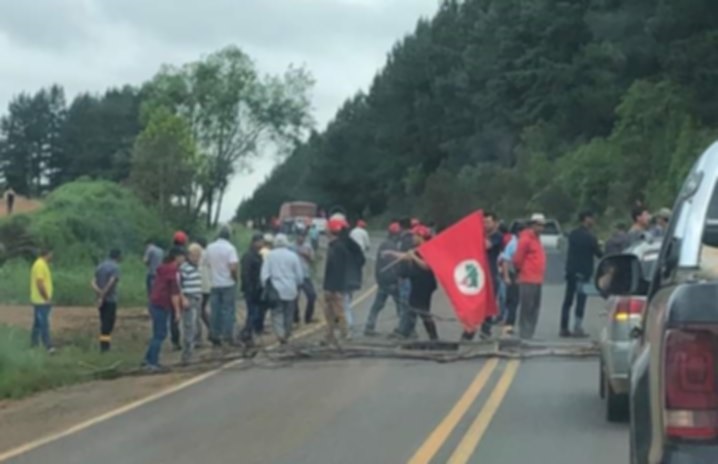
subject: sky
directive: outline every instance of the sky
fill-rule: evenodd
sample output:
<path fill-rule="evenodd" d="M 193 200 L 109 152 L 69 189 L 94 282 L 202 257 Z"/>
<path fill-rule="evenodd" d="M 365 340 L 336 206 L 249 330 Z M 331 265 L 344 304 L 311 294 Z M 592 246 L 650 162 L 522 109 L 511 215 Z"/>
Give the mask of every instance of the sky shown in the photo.
<path fill-rule="evenodd" d="M 180 64 L 197 59 L 230 44 L 236 44 L 253 58 L 261 72 L 275 74 L 283 72 L 290 64 L 303 65 L 311 72 L 316 82 L 312 92 L 312 113 L 319 129 L 323 128 L 346 98 L 367 87 L 385 61 L 388 52 L 396 41 L 412 31 L 419 18 L 432 16 L 440 0 L 26 0 L 0 0 L 0 112 L 4 113 L 11 98 L 21 92 L 31 92 L 54 83 L 64 86 L 68 101 L 79 92 L 101 92 L 108 87 L 128 84 L 139 84 L 151 78 L 163 63 Z M 251 172 L 238 175 L 232 182 L 222 213 L 223 220 L 232 217 L 240 201 L 251 194 L 272 169 L 278 159 L 268 154 L 253 163 Z"/>

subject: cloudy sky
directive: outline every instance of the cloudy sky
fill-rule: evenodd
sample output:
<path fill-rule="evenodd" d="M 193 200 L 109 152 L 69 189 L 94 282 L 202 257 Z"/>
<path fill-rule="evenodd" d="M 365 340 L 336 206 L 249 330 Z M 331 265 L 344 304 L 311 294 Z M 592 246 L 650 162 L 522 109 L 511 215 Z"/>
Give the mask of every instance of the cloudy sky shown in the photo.
<path fill-rule="evenodd" d="M 345 98 L 368 85 L 395 41 L 411 31 L 419 18 L 432 16 L 440 0 L 28 0 L 24 1 L 0 0 L 0 111 L 4 111 L 13 95 L 55 83 L 64 85 L 68 98 L 81 91 L 101 91 L 107 87 L 127 83 L 138 84 L 152 77 L 162 63 L 178 64 L 191 61 L 231 43 L 239 45 L 254 58 L 261 71 L 279 74 L 291 63 L 307 66 L 317 80 L 313 95 L 313 113 L 320 129 L 325 125 Z M 231 216 L 240 200 L 249 195 L 270 170 L 274 161 L 266 159 L 256 162 L 252 173 L 239 176 L 233 183 L 223 216 Z"/>

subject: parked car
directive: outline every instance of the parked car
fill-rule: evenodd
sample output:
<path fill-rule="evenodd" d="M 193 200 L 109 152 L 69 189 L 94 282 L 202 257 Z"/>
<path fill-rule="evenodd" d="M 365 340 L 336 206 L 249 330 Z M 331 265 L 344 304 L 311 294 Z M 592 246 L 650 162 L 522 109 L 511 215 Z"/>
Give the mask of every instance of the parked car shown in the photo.
<path fill-rule="evenodd" d="M 635 341 L 630 332 L 640 324 L 647 297 L 641 296 L 612 296 L 607 299 L 607 325 L 602 331 L 600 337 L 599 389 L 601 398 L 606 399 L 606 420 L 613 422 L 627 420 L 629 404 L 628 400 L 630 363 Z M 640 261 L 643 274 L 647 276 L 651 275 L 661 247 L 660 241 L 645 241 L 632 246 L 624 253 L 635 255 Z"/>
<path fill-rule="evenodd" d="M 630 373 L 630 451 L 632 464 L 705 464 L 718 462 L 718 143 L 715 143 L 696 161 L 681 189 L 652 275 L 644 275 L 640 260 L 636 255 L 623 254 L 606 257 L 600 264 L 595 283 L 604 296 L 645 296 L 647 303 L 641 323 L 632 333 L 636 339 Z"/>

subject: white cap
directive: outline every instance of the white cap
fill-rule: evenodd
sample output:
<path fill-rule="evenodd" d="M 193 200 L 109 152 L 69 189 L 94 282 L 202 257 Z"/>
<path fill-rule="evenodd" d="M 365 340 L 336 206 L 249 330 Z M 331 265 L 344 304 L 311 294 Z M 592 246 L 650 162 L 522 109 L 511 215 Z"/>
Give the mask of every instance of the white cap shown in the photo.
<path fill-rule="evenodd" d="M 329 220 L 336 220 L 336 219 L 340 220 L 347 221 L 346 217 L 344 214 L 340 213 L 336 213 L 332 215 L 331 216 Z"/>
<path fill-rule="evenodd" d="M 275 239 L 275 237 L 271 234 L 270 233 L 266 233 L 263 237 L 263 241 L 269 244 L 270 244 L 274 243 Z"/>
<path fill-rule="evenodd" d="M 284 247 L 288 247 L 290 243 L 288 238 L 287 235 L 283 234 L 279 234 L 278 233 L 274 239 L 274 242 L 275 246 L 279 248 Z"/>
<path fill-rule="evenodd" d="M 530 219 L 530 223 L 534 223 L 545 224 L 546 220 L 544 214 L 540 213 L 533 213 Z"/>

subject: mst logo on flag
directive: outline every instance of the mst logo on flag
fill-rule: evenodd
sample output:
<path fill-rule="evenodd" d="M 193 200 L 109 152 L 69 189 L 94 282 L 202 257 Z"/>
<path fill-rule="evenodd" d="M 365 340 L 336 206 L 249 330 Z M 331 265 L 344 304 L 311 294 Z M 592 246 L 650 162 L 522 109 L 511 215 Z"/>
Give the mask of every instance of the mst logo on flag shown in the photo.
<path fill-rule="evenodd" d="M 449 297 L 457 317 L 467 330 L 473 330 L 484 321 L 485 317 L 497 315 L 498 311 L 493 288 L 493 282 L 487 256 L 483 212 L 479 211 L 466 217 L 420 247 L 419 251 L 436 276 L 442 287 Z"/>

